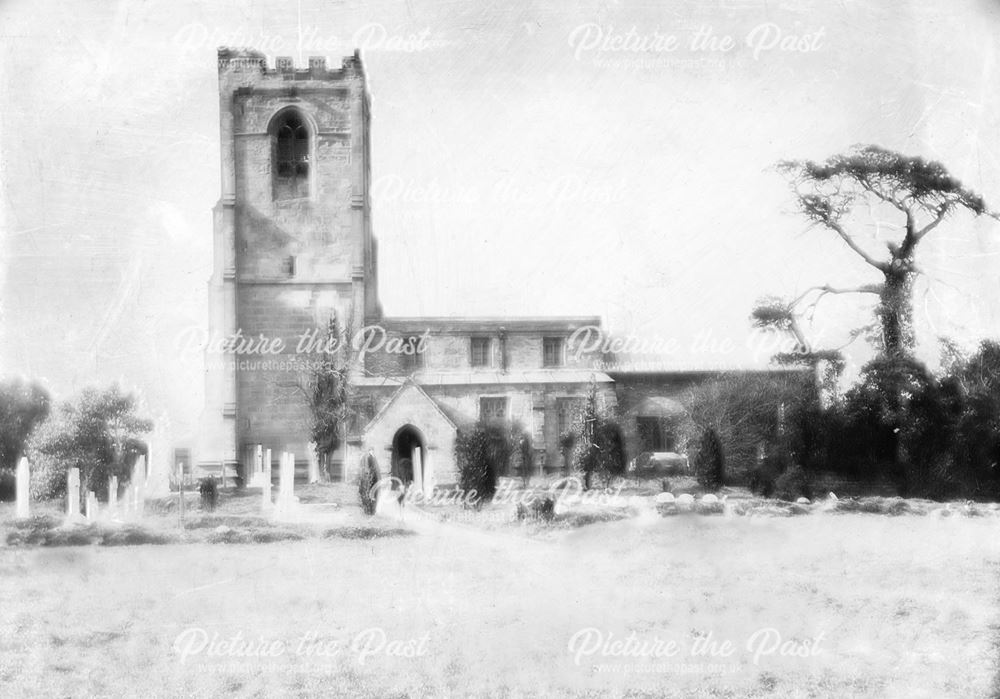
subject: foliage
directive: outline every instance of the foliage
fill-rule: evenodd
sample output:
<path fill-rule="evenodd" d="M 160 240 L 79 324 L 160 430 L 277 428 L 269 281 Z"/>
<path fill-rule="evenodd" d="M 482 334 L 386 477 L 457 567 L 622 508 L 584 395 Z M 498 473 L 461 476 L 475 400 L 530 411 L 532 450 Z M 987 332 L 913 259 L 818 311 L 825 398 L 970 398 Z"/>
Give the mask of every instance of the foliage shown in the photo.
<path fill-rule="evenodd" d="M 484 423 L 480 421 L 468 427 L 459 430 L 455 442 L 455 454 L 459 473 L 460 487 L 477 507 L 493 497 L 495 493 L 499 474 L 506 472 L 514 446 L 511 440 L 509 427 Z"/>
<path fill-rule="evenodd" d="M 199 480 L 199 491 L 202 509 L 210 512 L 214 511 L 217 505 L 219 496 L 218 485 L 214 477 L 210 476 Z"/>
<path fill-rule="evenodd" d="M 799 465 L 793 465 L 788 468 L 778 477 L 774 483 L 774 496 L 780 499 L 793 501 L 800 497 L 811 497 L 811 491 L 809 485 L 808 477 L 804 469 Z"/>
<path fill-rule="evenodd" d="M 698 484 L 708 490 L 718 490 L 724 485 L 725 473 L 725 459 L 721 443 L 715 429 L 709 428 L 702 434 L 694 460 L 694 468 Z"/>
<path fill-rule="evenodd" d="M 584 475 L 584 489 L 590 489 L 594 475 L 603 475 L 608 485 L 613 478 L 624 475 L 627 467 L 626 455 L 621 431 L 611 412 L 601 408 L 598 402 L 598 393 L 596 381 L 592 379 L 588 391 L 588 395 L 574 423 L 573 459 L 574 467 Z"/>
<path fill-rule="evenodd" d="M 350 385 L 349 380 L 350 360 L 344 335 L 335 314 L 328 322 L 322 359 L 311 374 L 308 392 L 312 423 L 310 432 L 318 457 L 334 452 L 342 443 L 350 402 Z"/>
<path fill-rule="evenodd" d="M 792 430 L 806 471 L 825 470 L 868 481 L 892 480 L 900 494 L 935 498 L 966 497 L 998 499 L 1000 491 L 1000 342 L 986 341 L 971 357 L 954 356 L 937 377 L 919 362 L 906 358 L 879 358 L 864 367 L 858 381 L 837 404 L 822 409 L 814 407 L 802 414 Z"/>
<path fill-rule="evenodd" d="M 827 285 L 813 287 L 791 301 L 763 300 L 754 311 L 755 324 L 791 333 L 807 356 L 812 351 L 799 323 L 801 317 L 811 317 L 821 299 L 830 294 L 871 294 L 877 298 L 874 319 L 879 332 L 873 337 L 885 357 L 909 357 L 913 351 L 912 292 L 914 279 L 920 271 L 914 259 L 919 243 L 945 219 L 963 210 L 976 215 L 991 215 L 982 197 L 965 187 L 940 163 L 902 154 L 872 145 L 856 147 L 847 153 L 835 155 L 822 162 L 805 160 L 785 161 L 778 164 L 778 170 L 789 179 L 800 211 L 809 222 L 840 238 L 850 250 L 882 275 L 879 283 L 840 288 Z M 877 224 L 897 224 L 901 233 L 884 244 L 889 257 L 875 251 L 849 230 L 856 223 L 855 212 L 866 209 L 878 217 Z M 867 332 L 867 327 L 852 332 L 851 341 Z"/>
<path fill-rule="evenodd" d="M 529 504 L 521 503 L 517 503 L 516 513 L 516 517 L 519 521 L 529 519 L 547 522 L 551 522 L 555 516 L 555 499 L 547 495 L 542 497 L 534 499 Z"/>
<path fill-rule="evenodd" d="M 152 422 L 139 415 L 136 398 L 115 385 L 105 389 L 86 388 L 74 401 L 62 403 L 33 433 L 26 447 L 32 466 L 31 496 L 38 499 L 60 497 L 65 494 L 67 472 L 72 468 L 80 468 L 82 489 L 93 491 L 101 498 L 106 497 L 108 480 L 113 474 L 123 482 L 128 480 L 132 464 L 143 451 L 141 436 L 152 429 Z"/>
<path fill-rule="evenodd" d="M 742 373 L 725 373 L 713 380 L 698 384 L 690 389 L 684 400 L 688 420 L 681 428 L 688 433 L 687 440 L 692 443 L 708 430 L 714 431 L 722 447 L 722 452 L 731 474 L 747 472 L 756 462 L 760 446 L 776 444 L 779 434 L 779 417 L 783 412 L 786 424 L 798 420 L 798 415 L 816 402 L 816 394 L 810 373 L 790 371 L 779 373 L 756 374 Z"/>
<path fill-rule="evenodd" d="M 377 460 L 373 453 L 369 452 L 362 457 L 358 480 L 359 498 L 362 510 L 368 516 L 374 515 L 377 503 L 375 490 L 380 478 L 380 472 Z"/>
<path fill-rule="evenodd" d="M 50 409 L 50 395 L 38 382 L 28 382 L 18 377 L 0 381 L 0 472 L 15 469 L 18 460 L 23 453 L 27 441 L 33 429 L 47 417 Z"/>

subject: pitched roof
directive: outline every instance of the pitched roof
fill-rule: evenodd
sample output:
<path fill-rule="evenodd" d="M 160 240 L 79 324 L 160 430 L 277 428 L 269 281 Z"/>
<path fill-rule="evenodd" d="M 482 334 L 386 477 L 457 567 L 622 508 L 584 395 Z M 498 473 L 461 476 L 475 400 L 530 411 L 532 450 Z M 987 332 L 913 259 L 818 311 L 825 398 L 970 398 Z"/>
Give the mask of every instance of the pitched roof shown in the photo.
<path fill-rule="evenodd" d="M 404 392 L 411 388 L 417 391 L 435 410 L 452 428 L 457 429 L 457 425 L 451 418 L 421 387 L 417 382 L 410 378 L 406 378 L 399 387 L 386 403 L 363 429 L 362 433 L 369 431 L 371 427 L 379 422 Z"/>

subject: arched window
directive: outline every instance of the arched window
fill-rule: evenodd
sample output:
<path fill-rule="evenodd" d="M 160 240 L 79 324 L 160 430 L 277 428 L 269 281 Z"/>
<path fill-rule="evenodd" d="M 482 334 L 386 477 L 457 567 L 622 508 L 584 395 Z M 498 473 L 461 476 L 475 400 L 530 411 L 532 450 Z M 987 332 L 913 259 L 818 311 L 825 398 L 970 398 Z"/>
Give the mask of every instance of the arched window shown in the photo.
<path fill-rule="evenodd" d="M 274 157 L 273 168 L 274 198 L 279 200 L 308 197 L 309 193 L 310 143 L 309 129 L 301 115 L 295 112 L 289 112 L 280 119 L 274 132 Z"/>

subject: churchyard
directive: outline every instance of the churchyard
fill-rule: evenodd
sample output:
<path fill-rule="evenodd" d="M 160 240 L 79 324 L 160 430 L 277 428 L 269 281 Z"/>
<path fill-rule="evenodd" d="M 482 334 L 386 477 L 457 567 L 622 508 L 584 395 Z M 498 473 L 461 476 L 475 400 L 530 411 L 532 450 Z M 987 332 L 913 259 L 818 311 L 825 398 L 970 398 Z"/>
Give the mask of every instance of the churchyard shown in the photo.
<path fill-rule="evenodd" d="M 10 695 L 116 696 L 321 695 L 340 696 L 568 696 L 588 692 L 601 696 L 760 697 L 840 696 L 958 697 L 989 696 L 994 684 L 1000 513 L 995 505 L 878 498 L 823 498 L 800 504 L 757 498 L 735 487 L 707 496 L 681 484 L 668 497 L 655 482 L 625 481 L 622 489 L 561 500 L 549 518 L 525 506 L 521 481 L 502 481 L 495 501 L 477 510 L 443 498 L 383 499 L 374 517 L 362 513 L 354 484 L 289 485 L 287 469 L 267 506 L 263 488 L 224 489 L 213 512 L 204 511 L 197 493 L 188 493 L 182 513 L 178 493 L 154 500 L 129 487 L 116 502 L 91 503 L 91 519 L 59 502 L 0 505 L 0 593 L 5 601 L 0 628 L 0 679 Z M 551 479 L 531 483 L 541 493 L 556 483 Z"/>

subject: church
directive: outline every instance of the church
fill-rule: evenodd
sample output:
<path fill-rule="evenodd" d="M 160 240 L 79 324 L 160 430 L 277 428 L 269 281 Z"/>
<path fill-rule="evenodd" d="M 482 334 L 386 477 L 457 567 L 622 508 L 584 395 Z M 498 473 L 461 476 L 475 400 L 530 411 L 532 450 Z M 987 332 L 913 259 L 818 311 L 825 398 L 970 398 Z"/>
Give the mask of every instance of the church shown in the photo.
<path fill-rule="evenodd" d="M 253 473 L 253 460 L 270 451 L 273 470 L 282 452 L 294 453 L 298 473 L 315 472 L 308 393 L 308 362 L 317 358 L 302 349 L 325 332 L 332 316 L 344 325 L 344 336 L 356 340 L 349 364 L 353 414 L 338 452 L 324 456 L 322 467 L 334 481 L 354 479 L 362 454 L 374 453 L 382 470 L 419 483 L 427 473 L 440 485 L 457 481 L 454 446 L 459 429 L 477 421 L 518 423 L 530 438 L 534 467 L 539 474 L 557 472 L 565 466 L 560 442 L 593 382 L 602 405 L 617 411 L 627 455 L 675 450 L 671 422 L 682 412 L 680 397 L 688 387 L 713 375 L 709 370 L 641 371 L 608 368 L 606 355 L 592 343 L 580 343 L 581 333 L 601 332 L 600 317 L 392 317 L 384 314 L 378 296 L 378 248 L 371 217 L 371 100 L 359 52 L 331 68 L 323 58 L 311 57 L 305 67 L 279 56 L 272 68 L 263 54 L 252 50 L 221 48 L 218 53 L 221 144 L 221 197 L 214 211 L 214 265 L 209 287 L 209 336 L 257 339 L 256 353 L 206 354 L 206 403 L 193 462 L 205 473 Z"/>

